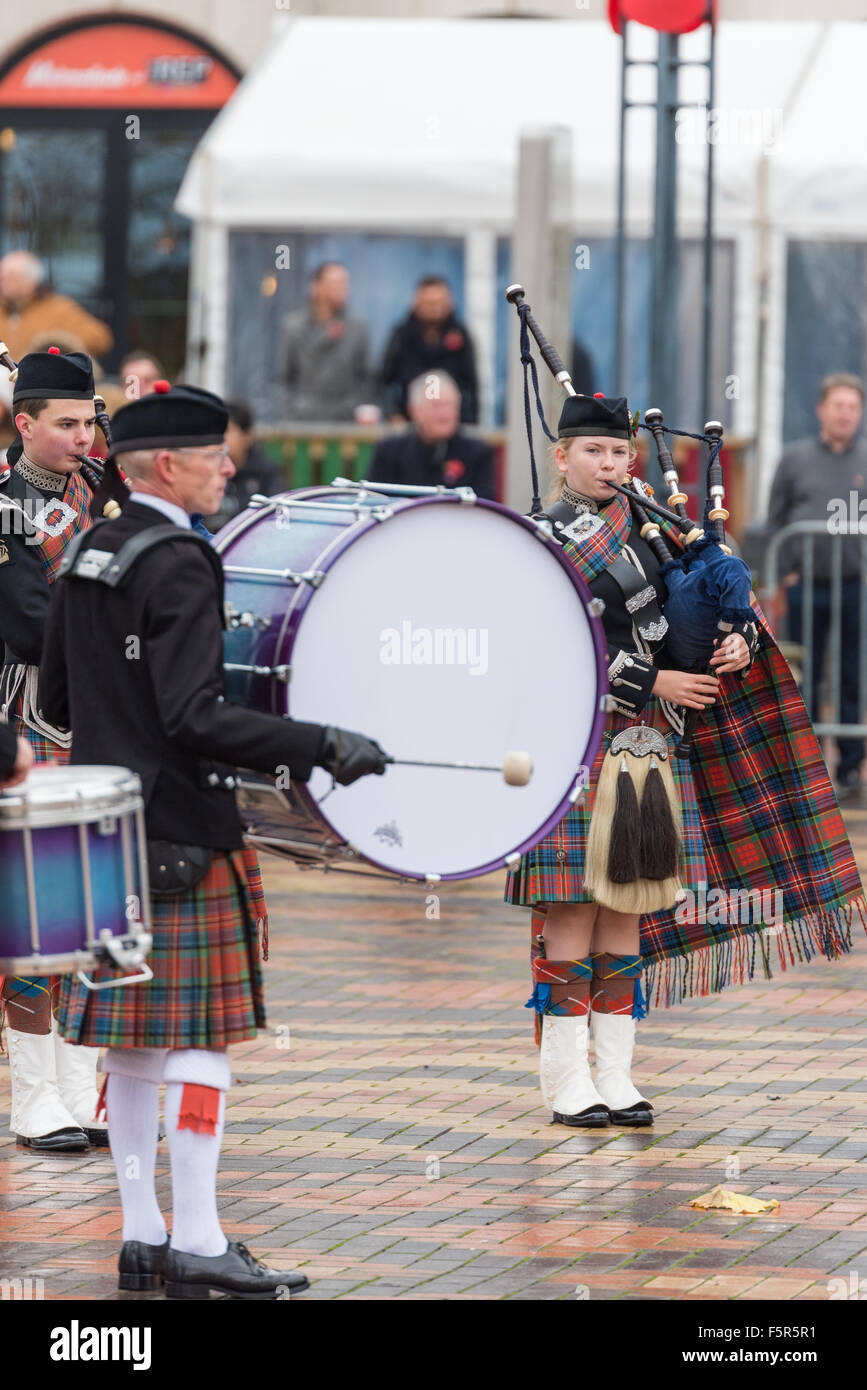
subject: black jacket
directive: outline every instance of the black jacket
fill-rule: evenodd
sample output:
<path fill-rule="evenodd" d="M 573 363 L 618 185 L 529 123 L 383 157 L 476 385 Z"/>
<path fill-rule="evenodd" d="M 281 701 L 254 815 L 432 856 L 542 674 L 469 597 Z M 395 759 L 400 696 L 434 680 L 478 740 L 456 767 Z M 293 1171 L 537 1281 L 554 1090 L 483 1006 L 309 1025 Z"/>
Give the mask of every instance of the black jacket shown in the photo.
<path fill-rule="evenodd" d="M 0 784 L 11 775 L 17 758 L 17 737 L 15 729 L 4 721 L 0 719 Z"/>
<path fill-rule="evenodd" d="M 13 469 L 9 478 L 0 487 L 0 665 L 4 658 L 3 649 L 5 644 L 5 661 L 38 665 L 42 645 L 43 631 L 50 595 L 50 587 L 38 548 L 30 544 L 23 528 L 21 514 L 3 503 L 7 500 L 14 503 L 29 503 L 32 507 L 51 502 L 53 495 L 38 489 L 24 479 Z"/>
<path fill-rule="evenodd" d="M 391 334 L 384 354 L 380 385 L 386 415 L 397 413 L 407 415 L 407 387 L 417 376 L 440 369 L 446 371 L 453 377 L 461 391 L 461 420 L 465 423 L 475 423 L 478 416 L 478 390 L 474 346 L 466 327 L 453 315 L 444 323 L 433 342 L 425 338 L 423 326 L 413 313 L 396 326 Z"/>
<path fill-rule="evenodd" d="M 379 441 L 367 473 L 368 480 L 417 486 L 464 486 L 472 488 L 480 497 L 496 500 L 492 447 L 481 439 L 459 431 L 449 440 L 434 444 L 424 444 L 414 428 Z"/>
<path fill-rule="evenodd" d="M 142 557 L 124 588 L 112 590 L 98 581 L 62 576 L 53 585 L 41 663 L 39 690 L 42 712 L 55 724 L 73 729 L 72 764 L 101 763 L 129 767 L 140 775 L 144 790 L 148 838 L 226 849 L 241 847 L 243 834 L 230 781 L 236 764 L 269 773 L 287 764 L 293 778 L 308 779 L 323 740 L 323 727 L 242 708 L 224 700 L 222 624 L 223 587 L 204 543 L 168 540 Z M 117 552 L 126 540 L 147 528 L 166 524 L 165 516 L 151 506 L 130 501 L 119 518 L 90 533 L 81 548 Z"/>

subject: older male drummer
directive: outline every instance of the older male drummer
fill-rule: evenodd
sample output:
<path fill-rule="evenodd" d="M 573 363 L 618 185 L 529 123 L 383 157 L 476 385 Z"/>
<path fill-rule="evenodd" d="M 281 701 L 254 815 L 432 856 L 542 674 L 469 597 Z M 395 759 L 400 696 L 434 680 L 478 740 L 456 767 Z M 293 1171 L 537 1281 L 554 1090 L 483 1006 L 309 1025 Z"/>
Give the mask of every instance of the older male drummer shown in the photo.
<path fill-rule="evenodd" d="M 60 995 L 59 1026 L 70 1041 L 109 1048 L 104 1060 L 109 1133 L 124 1212 L 124 1242 L 119 1262 L 120 1288 L 156 1288 L 164 1279 L 169 1297 L 203 1298 L 212 1291 L 268 1300 L 307 1286 L 304 1275 L 268 1270 L 222 1232 L 216 1205 L 216 1178 L 230 1070 L 226 1047 L 256 1035 L 265 1020 L 255 921 L 264 913 L 246 852 L 234 792 L 234 764 L 270 773 L 287 764 L 293 776 L 306 781 L 315 765 L 325 767 L 342 785 L 385 769 L 385 753 L 364 736 L 240 708 L 224 700 L 222 663 L 223 566 L 214 549 L 190 529 L 190 514 L 214 514 L 233 466 L 223 443 L 228 414 L 221 400 L 205 390 L 166 387 L 119 410 L 113 422 L 114 452 L 133 488 L 126 494 L 112 465 L 105 478 L 123 508 L 116 520 L 98 522 L 71 555 L 55 589 L 46 632 L 41 690 L 46 715 L 73 727 L 72 763 L 123 764 L 141 776 L 152 862 L 153 981 L 94 994 L 69 977 Z M 166 1082 L 165 1114 L 174 1186 L 171 1248 L 154 1190 L 159 1082 Z M 130 1153 L 138 1157 L 133 1175 L 126 1160 Z"/>

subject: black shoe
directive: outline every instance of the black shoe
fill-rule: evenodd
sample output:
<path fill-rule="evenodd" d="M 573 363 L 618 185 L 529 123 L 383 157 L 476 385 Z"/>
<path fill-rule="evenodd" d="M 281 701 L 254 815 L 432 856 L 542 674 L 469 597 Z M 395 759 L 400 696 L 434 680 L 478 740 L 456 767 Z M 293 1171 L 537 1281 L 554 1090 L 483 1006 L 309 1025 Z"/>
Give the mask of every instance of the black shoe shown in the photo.
<path fill-rule="evenodd" d="M 643 1101 L 624 1109 L 612 1109 L 610 1112 L 612 1125 L 635 1127 L 644 1126 L 649 1126 L 653 1124 L 653 1107 L 647 1102 Z"/>
<path fill-rule="evenodd" d="M 574 1115 L 565 1115 L 555 1111 L 553 1115 L 554 1122 L 560 1123 L 572 1127 L 603 1127 L 611 1124 L 612 1116 L 607 1106 L 593 1105 Z"/>
<path fill-rule="evenodd" d="M 162 1245 L 152 1245 L 137 1241 L 127 1241 L 123 1243 L 118 1262 L 118 1290 L 147 1291 L 161 1287 L 164 1281 L 166 1261 L 169 1245 L 168 1237 Z"/>
<path fill-rule="evenodd" d="M 188 1299 L 208 1299 L 211 1291 L 228 1294 L 236 1298 L 252 1300 L 273 1300 L 294 1295 L 309 1287 L 309 1281 L 305 1275 L 295 1272 L 279 1272 L 267 1268 L 254 1258 L 243 1244 L 230 1242 L 226 1253 L 215 1257 L 197 1256 L 169 1248 L 166 1259 L 165 1290 L 167 1298 Z"/>
<path fill-rule="evenodd" d="M 108 1136 L 108 1132 L 106 1128 L 89 1128 L 85 1127 L 85 1133 L 90 1145 L 92 1148 L 109 1149 L 110 1145 Z"/>
<path fill-rule="evenodd" d="M 16 1146 L 38 1153 L 48 1153 L 85 1152 L 88 1148 L 88 1138 L 84 1130 L 77 1127 L 67 1127 L 36 1137 L 16 1136 Z"/>

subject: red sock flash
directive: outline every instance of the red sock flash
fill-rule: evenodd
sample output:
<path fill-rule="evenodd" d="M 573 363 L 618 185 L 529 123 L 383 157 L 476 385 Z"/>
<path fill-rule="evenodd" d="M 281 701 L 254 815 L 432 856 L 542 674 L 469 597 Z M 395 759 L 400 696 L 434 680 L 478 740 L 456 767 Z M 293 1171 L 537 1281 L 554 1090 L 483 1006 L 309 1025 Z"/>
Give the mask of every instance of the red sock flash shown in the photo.
<path fill-rule="evenodd" d="M 220 1090 L 196 1084 L 184 1083 L 176 1130 L 188 1129 L 194 1132 L 215 1135 L 219 1114 Z"/>

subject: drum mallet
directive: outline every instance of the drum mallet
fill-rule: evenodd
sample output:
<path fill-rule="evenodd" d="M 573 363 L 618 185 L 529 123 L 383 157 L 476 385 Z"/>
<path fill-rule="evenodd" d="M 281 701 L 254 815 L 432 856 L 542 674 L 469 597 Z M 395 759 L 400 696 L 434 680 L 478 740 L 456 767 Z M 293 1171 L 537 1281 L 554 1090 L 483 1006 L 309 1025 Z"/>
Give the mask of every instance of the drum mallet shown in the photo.
<path fill-rule="evenodd" d="M 386 761 L 392 764 L 409 766 L 468 770 L 500 773 L 508 785 L 522 786 L 528 784 L 532 775 L 532 761 L 529 753 L 517 751 L 511 751 L 506 754 L 500 766 L 484 765 L 466 762 L 443 762 L 399 759 L 388 757 Z"/>

